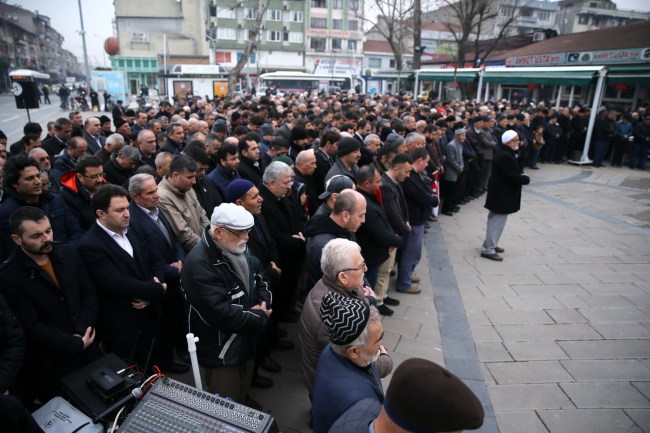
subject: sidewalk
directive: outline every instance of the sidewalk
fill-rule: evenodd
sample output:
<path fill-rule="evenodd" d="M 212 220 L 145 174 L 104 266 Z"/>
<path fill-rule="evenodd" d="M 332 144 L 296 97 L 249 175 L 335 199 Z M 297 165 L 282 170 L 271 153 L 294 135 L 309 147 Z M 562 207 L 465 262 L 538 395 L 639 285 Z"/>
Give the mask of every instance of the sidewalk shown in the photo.
<path fill-rule="evenodd" d="M 454 218 L 441 216 L 425 236 L 425 251 L 417 272 L 422 278 L 420 295 L 390 294 L 402 301 L 392 317 L 384 318 L 385 344 L 397 366 L 406 358 L 418 356 L 440 363 L 465 380 L 480 397 L 486 410 L 486 422 L 481 432 L 553 433 L 650 432 L 650 173 L 624 168 L 587 168 L 548 164 L 530 173 L 532 185 L 524 187 L 522 210 L 509 218 L 500 246 L 505 247 L 504 262 L 498 263 L 478 257 L 487 217 L 483 197 L 468 204 Z M 290 352 L 275 352 L 273 356 L 284 366 L 281 374 L 268 374 L 276 383 L 270 390 L 255 390 L 250 394 L 276 418 L 282 432 L 311 432 L 307 425 L 310 406 L 301 371 L 296 325 L 285 326 L 297 348 Z M 385 388 L 391 377 L 384 378 Z"/>

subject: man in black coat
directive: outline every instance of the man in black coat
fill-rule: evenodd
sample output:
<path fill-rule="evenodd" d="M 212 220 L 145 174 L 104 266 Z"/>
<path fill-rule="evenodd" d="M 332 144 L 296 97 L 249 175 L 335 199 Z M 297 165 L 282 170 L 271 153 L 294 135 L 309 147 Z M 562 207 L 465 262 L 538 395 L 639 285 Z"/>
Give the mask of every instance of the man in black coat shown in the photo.
<path fill-rule="evenodd" d="M 53 244 L 53 232 L 49 219 L 41 209 L 31 206 L 23 206 L 11 215 L 12 239 L 18 247 L 0 267 L 0 290 L 23 327 L 27 340 L 27 353 L 18 383 L 19 392 L 30 405 L 36 398 L 44 403 L 59 393 L 61 377 L 79 368 L 98 354 L 96 347 L 91 348 L 95 335 L 94 329 L 97 313 L 97 297 L 95 289 L 77 252 L 70 246 Z"/>
<path fill-rule="evenodd" d="M 486 234 L 486 238 L 481 248 L 481 257 L 496 261 L 502 261 L 503 257 L 498 254 L 505 251 L 497 245 L 504 229 L 508 214 L 515 213 L 520 209 L 521 201 L 521 187 L 530 183 L 530 179 L 523 171 L 516 153 L 519 147 L 519 137 L 515 131 L 509 130 L 502 135 L 501 140 L 503 144 L 497 151 L 493 160 L 492 173 L 489 183 L 485 207 L 489 210 Z"/>
<path fill-rule="evenodd" d="M 88 145 L 88 153 L 93 155 L 103 148 L 107 139 L 101 135 L 101 125 L 100 121 L 98 117 L 90 117 L 85 120 L 84 125 L 84 130 L 83 137 L 86 141 Z"/>
<path fill-rule="evenodd" d="M 117 153 L 113 153 L 108 161 L 103 165 L 106 182 L 125 187 L 128 185 L 128 181 L 131 176 L 135 174 L 136 167 L 141 158 L 141 156 L 138 149 L 131 146 L 121 148 Z"/>
<path fill-rule="evenodd" d="M 72 131 L 72 123 L 66 118 L 60 118 L 55 121 L 54 126 L 55 131 L 53 136 L 48 137 L 42 141 L 42 148 L 47 151 L 48 154 L 52 160 L 63 150 L 67 147 L 67 141 L 70 139 Z"/>
<path fill-rule="evenodd" d="M 249 180 L 256 186 L 261 185 L 262 179 L 263 169 L 260 158 L 260 153 L 259 140 L 254 133 L 250 133 L 240 139 L 238 144 L 239 160 L 240 162 L 237 171 L 241 178 Z"/>
<path fill-rule="evenodd" d="M 279 267 L 283 270 L 281 278 L 280 289 L 275 295 L 274 306 L 276 317 L 282 317 L 283 320 L 295 322 L 300 316 L 296 313 L 290 312 L 295 302 L 298 289 L 297 285 L 305 255 L 305 238 L 298 228 L 297 216 L 287 195 L 291 188 L 292 182 L 291 177 L 293 172 L 287 164 L 279 161 L 274 161 L 266 169 L 263 178 L 263 184 L 259 189 L 265 204 L 262 208 L 262 212 L 277 246 L 280 259 Z"/>
<path fill-rule="evenodd" d="M 159 208 L 158 186 L 153 176 L 149 174 L 136 174 L 129 180 L 129 193 L 132 199 L 129 206 L 130 214 L 130 226 L 147 235 L 150 240 L 149 247 L 160 252 L 165 266 L 165 282 L 168 287 L 163 300 L 163 318 L 159 337 L 158 352 L 159 367 L 165 372 L 176 373 L 182 373 L 188 371 L 188 367 L 174 362 L 174 344 L 179 350 L 185 347 L 186 328 L 184 317 L 183 301 L 180 292 L 180 274 L 185 256 L 183 248 L 179 241 L 174 235 L 171 225 Z"/>
<path fill-rule="evenodd" d="M 84 231 L 89 229 L 95 222 L 95 215 L 92 209 L 91 202 L 92 197 L 105 182 L 103 176 L 103 169 L 102 162 L 97 156 L 81 156 L 74 171 L 68 172 L 62 177 L 60 195 L 65 201 L 75 217 Z"/>
<path fill-rule="evenodd" d="M 366 215 L 365 222 L 356 233 L 358 243 L 362 249 L 362 254 L 368 268 L 366 276 L 372 288 L 375 289 L 378 276 L 381 265 L 389 259 L 392 253 L 403 244 L 403 238 L 397 234 L 390 224 L 385 210 L 378 198 L 378 191 L 381 185 L 381 173 L 371 165 L 367 165 L 360 168 L 357 180 L 357 190 L 366 200 Z M 400 301 L 388 297 L 386 291 L 379 292 L 375 290 L 376 304 L 378 311 L 383 315 L 392 315 L 393 311 L 386 304 L 398 305 Z"/>
<path fill-rule="evenodd" d="M 159 328 L 159 323 L 162 312 L 161 303 L 167 287 L 164 283 L 165 269 L 162 257 L 157 249 L 151 247 L 151 241 L 144 231 L 129 227 L 130 219 L 128 197 L 127 191 L 116 185 L 105 185 L 93 196 L 92 205 L 97 217 L 97 223 L 91 227 L 81 240 L 79 247 L 79 251 L 91 278 L 98 290 L 99 298 L 98 335 L 106 350 L 115 353 L 126 361 L 132 361 L 144 368 L 149 359 L 148 367 L 153 366 L 154 360 L 150 358 Z"/>

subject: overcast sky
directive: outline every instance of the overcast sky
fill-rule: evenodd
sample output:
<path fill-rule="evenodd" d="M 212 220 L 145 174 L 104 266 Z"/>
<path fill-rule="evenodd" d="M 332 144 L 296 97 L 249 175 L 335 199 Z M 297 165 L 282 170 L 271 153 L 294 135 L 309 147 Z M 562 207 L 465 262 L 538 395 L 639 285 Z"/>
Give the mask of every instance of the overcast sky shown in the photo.
<path fill-rule="evenodd" d="M 82 40 L 79 32 L 81 28 L 77 0 L 7 0 L 8 4 L 17 4 L 21 7 L 50 17 L 52 27 L 61 33 L 65 39 L 63 47 L 76 55 L 83 62 Z M 113 0 L 81 0 L 89 61 L 94 66 L 103 66 L 105 61 L 109 66 L 108 58 L 103 51 L 103 43 L 106 38 L 113 35 L 112 21 L 115 14 Z M 650 11 L 650 4 L 649 0 L 615 0 L 619 9 L 628 9 Z M 434 0 L 422 0 L 423 7 Z M 370 2 L 373 0 L 364 0 Z"/>

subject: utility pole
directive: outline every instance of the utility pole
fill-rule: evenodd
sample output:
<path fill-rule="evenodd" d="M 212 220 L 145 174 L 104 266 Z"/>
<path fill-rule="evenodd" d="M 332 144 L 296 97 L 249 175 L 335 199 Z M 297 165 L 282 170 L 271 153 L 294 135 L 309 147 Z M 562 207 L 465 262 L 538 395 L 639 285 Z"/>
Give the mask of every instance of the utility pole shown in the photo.
<path fill-rule="evenodd" d="M 413 61 L 413 70 L 417 70 L 421 68 L 421 57 L 423 50 L 421 44 L 421 33 L 422 29 L 421 14 L 421 0 L 414 0 L 414 27 L 413 25 L 414 33 L 413 44 L 414 48 Z"/>
<path fill-rule="evenodd" d="M 81 1 L 82 0 L 78 0 L 78 5 L 80 17 L 81 31 L 80 33 L 82 37 L 83 51 L 84 59 L 85 71 L 87 86 L 91 81 L 91 76 L 89 67 L 87 51 L 85 33 L 82 10 Z"/>

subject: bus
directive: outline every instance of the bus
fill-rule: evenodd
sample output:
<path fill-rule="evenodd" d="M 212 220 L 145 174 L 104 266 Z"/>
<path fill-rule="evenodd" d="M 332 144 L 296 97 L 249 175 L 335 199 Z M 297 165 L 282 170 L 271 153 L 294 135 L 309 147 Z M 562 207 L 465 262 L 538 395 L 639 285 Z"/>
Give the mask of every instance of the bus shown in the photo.
<path fill-rule="evenodd" d="M 229 72 L 221 65 L 177 64 L 171 67 L 168 73 L 163 75 L 168 96 L 171 103 L 178 101 L 182 103 L 188 99 L 188 95 L 207 96 L 211 98 L 226 96 L 228 87 L 228 78 Z"/>
<path fill-rule="evenodd" d="M 335 91 L 347 92 L 354 89 L 352 76 L 336 74 L 335 75 L 319 74 L 310 74 L 301 72 L 287 71 L 278 71 L 260 75 L 259 83 L 260 87 L 272 88 L 283 93 L 301 93 L 310 92 L 315 93 Z"/>

